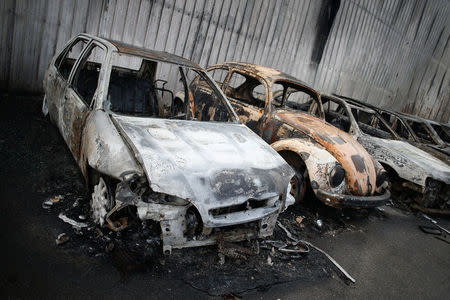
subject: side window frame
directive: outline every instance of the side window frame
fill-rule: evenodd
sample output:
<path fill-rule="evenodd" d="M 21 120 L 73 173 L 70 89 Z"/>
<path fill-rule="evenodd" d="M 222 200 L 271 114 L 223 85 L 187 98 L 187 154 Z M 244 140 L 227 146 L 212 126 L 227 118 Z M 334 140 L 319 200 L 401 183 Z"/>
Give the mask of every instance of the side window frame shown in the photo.
<path fill-rule="evenodd" d="M 62 77 L 65 81 L 70 82 L 70 76 L 77 64 L 77 62 L 83 55 L 85 51 L 91 43 L 92 41 L 91 39 L 83 37 L 84 36 L 77 36 L 69 43 L 67 45 L 60 53 L 56 58 L 53 63 L 54 66 L 58 75 Z M 86 41 L 86 45 L 79 55 L 75 60 L 74 64 L 67 78 L 64 78 L 59 69 L 60 65 L 67 54 L 67 53 L 74 45 L 80 41 L 81 40 L 82 40 Z"/>
<path fill-rule="evenodd" d="M 267 82 L 262 78 L 256 75 L 251 74 L 247 74 L 247 76 L 250 76 L 257 80 L 264 86 L 265 92 L 265 99 L 264 110 L 266 111 L 268 106 L 269 100 L 269 94 L 268 96 L 269 90 L 269 86 Z M 233 74 L 233 73 L 237 73 L 240 75 L 245 77 L 244 73 L 238 69 L 233 68 L 229 68 L 229 71 L 227 76 L 223 83 L 222 91 L 223 90 L 225 95 L 226 88 L 228 88 L 229 83 Z M 249 105 L 257 109 L 261 109 L 262 108 L 243 102 L 246 104 L 244 105 Z"/>
<path fill-rule="evenodd" d="M 72 89 L 82 101 L 88 108 L 92 109 L 92 107 L 96 106 L 97 100 L 102 102 L 104 95 L 104 84 L 106 68 L 107 62 L 109 58 L 108 48 L 103 44 L 98 41 L 94 40 L 90 40 L 90 41 L 80 55 L 74 65 L 69 75 L 68 80 L 68 88 Z M 104 55 L 103 60 L 100 64 L 100 68 L 99 77 L 96 90 L 94 94 L 90 104 L 87 103 L 83 98 L 76 90 L 73 85 L 74 76 L 84 59 L 87 59 L 86 55 L 88 55 L 91 49 L 96 46 L 100 47 L 104 51 Z"/>
<path fill-rule="evenodd" d="M 226 66 L 216 66 L 218 67 L 208 68 L 206 71 L 208 74 L 213 80 L 218 87 L 223 90 L 224 85 L 228 78 L 230 74 L 230 69 Z M 220 83 L 216 82 L 212 75 L 211 76 L 210 72 L 218 71 L 216 70 L 223 70 L 227 72 L 227 73 L 222 83 L 218 84 Z"/>

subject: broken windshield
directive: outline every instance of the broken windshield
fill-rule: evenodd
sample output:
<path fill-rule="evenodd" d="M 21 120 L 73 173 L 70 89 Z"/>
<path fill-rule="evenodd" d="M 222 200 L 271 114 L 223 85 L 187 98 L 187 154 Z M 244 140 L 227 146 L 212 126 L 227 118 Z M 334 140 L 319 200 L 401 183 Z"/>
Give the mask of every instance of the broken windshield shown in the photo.
<path fill-rule="evenodd" d="M 110 78 L 105 108 L 110 111 L 118 114 L 142 117 L 195 120 L 226 122 L 235 122 L 232 111 L 225 99 L 203 71 L 167 62 L 155 61 L 136 56 L 114 53 L 112 58 Z M 203 93 L 192 83 L 197 80 L 203 84 L 209 86 L 209 93 Z M 202 114 L 206 109 L 206 113 L 199 117 L 198 113 Z"/>

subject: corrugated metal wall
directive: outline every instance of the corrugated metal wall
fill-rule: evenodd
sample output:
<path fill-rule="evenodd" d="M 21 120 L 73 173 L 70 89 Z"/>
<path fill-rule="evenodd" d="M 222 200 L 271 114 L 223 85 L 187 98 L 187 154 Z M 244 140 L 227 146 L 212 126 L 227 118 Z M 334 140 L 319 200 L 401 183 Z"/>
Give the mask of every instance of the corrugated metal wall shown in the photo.
<path fill-rule="evenodd" d="M 326 92 L 336 92 L 366 100 L 372 103 L 448 122 L 450 118 L 450 52 L 448 43 L 450 26 L 450 5 L 448 0 L 360 0 L 283 0 L 279 1 L 259 0 L 154 0 L 50 0 L 46 1 L 26 0 L 1 0 L 0 5 L 0 88 L 38 92 L 42 90 L 42 77 L 49 60 L 54 53 L 59 50 L 70 37 L 80 32 L 86 32 L 153 49 L 168 51 L 191 59 L 205 66 L 218 62 L 230 60 L 250 62 L 275 67 L 299 78 Z"/>

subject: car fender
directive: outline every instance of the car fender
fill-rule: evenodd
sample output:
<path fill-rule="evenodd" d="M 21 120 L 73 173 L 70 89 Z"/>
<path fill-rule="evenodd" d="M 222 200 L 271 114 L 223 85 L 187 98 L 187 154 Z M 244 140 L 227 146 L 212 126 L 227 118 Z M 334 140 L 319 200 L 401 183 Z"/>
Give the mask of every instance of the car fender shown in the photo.
<path fill-rule="evenodd" d="M 85 178 L 88 182 L 88 166 L 100 173 L 109 176 L 113 178 L 120 179 L 121 175 L 126 172 L 139 174 L 143 176 L 143 171 L 139 164 L 137 163 L 133 153 L 117 130 L 110 118 L 109 114 L 101 109 L 98 109 L 91 112 L 87 118 L 83 133 L 81 149 L 81 158 L 79 162 L 80 167 Z"/>
<path fill-rule="evenodd" d="M 338 161 L 323 147 L 317 143 L 308 140 L 293 138 L 289 139 L 280 140 L 271 144 L 272 148 L 278 152 L 283 151 L 290 151 L 295 153 L 301 157 L 305 164 L 308 171 L 309 178 L 314 191 L 318 188 L 328 190 L 335 192 L 342 193 L 346 191 L 346 184 L 342 184 L 336 188 L 331 187 L 328 180 L 328 175 L 332 168 Z"/>

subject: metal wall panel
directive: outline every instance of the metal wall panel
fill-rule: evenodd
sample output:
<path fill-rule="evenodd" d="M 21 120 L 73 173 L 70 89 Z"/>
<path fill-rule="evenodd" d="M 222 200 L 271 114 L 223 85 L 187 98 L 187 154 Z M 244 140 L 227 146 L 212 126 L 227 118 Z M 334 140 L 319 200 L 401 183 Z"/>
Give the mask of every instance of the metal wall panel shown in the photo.
<path fill-rule="evenodd" d="M 61 48 L 68 39 L 81 31 L 118 40 L 152 49 L 163 50 L 194 60 L 204 66 L 223 61 L 242 61 L 274 67 L 291 74 L 325 92 L 344 94 L 376 104 L 446 122 L 450 120 L 450 52 L 449 48 L 450 6 L 448 0 L 340 0 L 176 0 L 49 0 L 45 1 L 27 0 L 2 0 L 0 4 L 0 88 L 41 93 L 43 74 L 52 55 Z"/>

